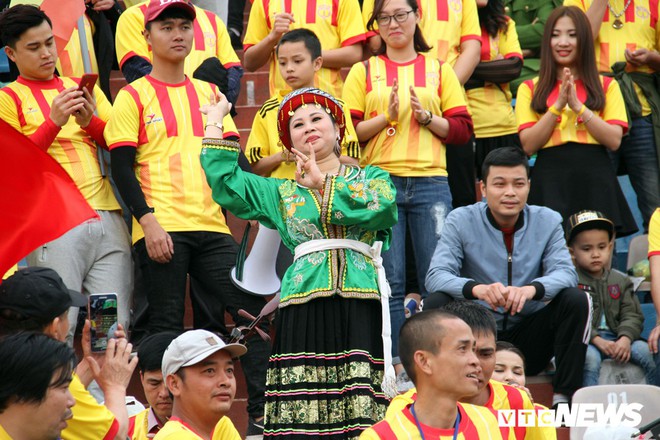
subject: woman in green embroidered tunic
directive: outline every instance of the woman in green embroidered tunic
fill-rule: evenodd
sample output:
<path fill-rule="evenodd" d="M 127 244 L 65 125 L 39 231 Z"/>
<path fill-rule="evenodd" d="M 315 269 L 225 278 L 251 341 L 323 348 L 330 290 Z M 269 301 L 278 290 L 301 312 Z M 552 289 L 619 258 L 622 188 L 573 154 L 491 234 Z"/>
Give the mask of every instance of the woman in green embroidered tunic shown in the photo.
<path fill-rule="evenodd" d="M 356 438 L 365 429 L 384 417 L 387 401 L 382 389 L 385 363 L 383 346 L 389 344 L 389 319 L 383 319 L 383 313 L 388 313 L 387 292 L 381 306 L 381 292 L 386 290 L 386 281 L 379 286 L 380 249 L 389 247 L 392 226 L 398 221 L 394 187 L 387 173 L 372 165 L 363 169 L 339 163 L 340 142 L 344 134 L 344 115 L 341 105 L 331 96 L 321 90 L 308 88 L 291 92 L 281 103 L 278 115 L 278 129 L 282 144 L 296 155 L 297 168 L 296 181 L 261 177 L 241 171 L 237 164 L 238 144 L 222 140 L 220 121 L 229 110 L 224 96 L 203 108 L 208 118 L 201 160 L 215 201 L 242 219 L 254 219 L 279 232 L 285 245 L 296 252 L 296 259 L 282 280 L 281 300 L 274 346 L 268 367 L 264 435 L 280 438 L 312 438 L 319 436 L 330 439 Z"/>

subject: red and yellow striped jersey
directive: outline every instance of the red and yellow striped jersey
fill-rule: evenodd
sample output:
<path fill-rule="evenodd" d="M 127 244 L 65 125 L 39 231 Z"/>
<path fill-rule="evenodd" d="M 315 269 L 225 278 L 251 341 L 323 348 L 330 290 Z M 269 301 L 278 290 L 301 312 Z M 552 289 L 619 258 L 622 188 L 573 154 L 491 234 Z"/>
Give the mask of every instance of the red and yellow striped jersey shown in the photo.
<path fill-rule="evenodd" d="M 487 82 L 483 87 L 471 89 L 466 92 L 468 105 L 474 124 L 474 133 L 477 138 L 487 138 L 517 133 L 517 128 L 515 116 L 511 103 L 512 95 L 508 83 L 496 84 Z M 500 55 L 505 58 L 517 57 L 522 59 L 522 51 L 518 39 L 514 21 L 509 18 L 506 32 L 500 31 L 495 38 L 491 37 L 482 26 L 481 39 L 481 61 L 493 61 Z"/>
<path fill-rule="evenodd" d="M 507 385 L 494 380 L 490 380 L 487 385 L 489 390 L 489 400 L 484 406 L 492 411 L 515 409 L 534 410 L 535 406 L 525 391 L 518 388 Z M 556 431 L 554 427 L 537 427 L 529 428 L 522 426 L 516 426 L 510 430 L 508 438 L 522 440 L 556 440 Z M 417 398 L 417 393 L 415 387 L 405 393 L 397 396 L 392 400 L 386 414 L 386 419 L 392 413 L 400 412 L 405 408 L 410 406 Z"/>
<path fill-rule="evenodd" d="M 397 63 L 390 60 L 384 55 L 372 57 L 367 61 L 355 64 L 350 71 L 345 84 L 343 98 L 354 120 L 367 120 L 385 112 L 387 108 L 392 85 L 396 77 L 398 82 L 399 113 L 395 136 L 388 136 L 385 129 L 370 139 L 362 151 L 360 162 L 362 166 L 369 164 L 378 166 L 396 176 L 446 176 L 445 144 L 442 139 L 436 136 L 428 129 L 420 125 L 414 117 L 410 103 L 410 86 L 414 87 L 415 92 L 424 108 L 430 110 L 433 114 L 447 117 L 459 113 L 467 113 L 463 89 L 450 65 L 439 61 L 433 56 L 421 54 L 415 59 L 407 63 Z"/>
<path fill-rule="evenodd" d="M 468 404 L 458 403 L 457 407 L 461 417 L 457 434 L 454 438 L 454 428 L 448 429 L 438 429 L 420 423 L 419 427 L 410 410 L 410 404 L 396 411 L 388 411 L 385 419 L 377 423 L 363 432 L 359 439 L 364 440 L 385 440 L 408 439 L 415 440 L 419 439 L 450 440 L 496 439 L 509 438 L 509 428 L 499 428 L 496 416 L 490 409 Z M 420 432 L 420 427 L 423 432 L 423 438 Z"/>
<path fill-rule="evenodd" d="M 78 125 L 72 115 L 64 126 L 59 130 L 49 118 L 52 100 L 65 89 L 77 86 L 79 80 L 65 77 L 55 77 L 48 81 L 33 81 L 20 77 L 0 90 L 0 117 L 18 131 L 28 136 L 47 126 L 52 127 L 53 133 L 52 141 L 47 141 L 50 145 L 38 145 L 55 159 L 68 173 L 92 208 L 98 210 L 116 210 L 120 209 L 108 179 L 102 176 L 97 155 L 97 145 L 89 132 Z M 99 118 L 103 121 L 110 119 L 111 105 L 97 85 L 93 91 Z"/>
<path fill-rule="evenodd" d="M 606 8 L 597 38 L 595 42 L 596 61 L 600 72 L 610 72 L 613 64 L 621 61 L 625 62 L 625 49 L 632 51 L 643 48 L 653 51 L 660 51 L 660 0 L 630 0 L 629 6 L 625 9 L 625 13 L 618 19 L 624 24 L 620 29 L 615 29 L 612 25 L 617 18 Z M 576 6 L 586 12 L 591 6 L 594 0 L 564 0 L 564 6 Z M 639 98 L 642 105 L 642 115 L 646 116 L 652 112 L 648 102 L 639 88 L 635 86 Z M 609 3 L 617 13 L 624 10 L 627 0 L 610 0 Z M 653 73 L 652 69 L 648 66 L 637 67 L 629 63 L 625 66 L 627 71 L 637 71 L 649 73 Z"/>
<path fill-rule="evenodd" d="M 186 58 L 184 71 L 188 76 L 192 77 L 194 71 L 208 58 L 217 57 L 225 68 L 240 66 L 240 61 L 232 47 L 230 38 L 224 24 L 214 13 L 195 6 L 196 12 L 196 18 L 193 24 L 194 38 L 192 49 L 190 53 Z M 143 2 L 129 8 L 121 14 L 117 27 L 115 41 L 118 62 L 121 67 L 126 60 L 134 56 L 139 56 L 150 62 L 152 58 L 151 49 L 142 34 L 145 28 L 144 23 L 144 15 L 148 2 Z"/>
<path fill-rule="evenodd" d="M 255 0 L 252 5 L 244 41 L 244 47 L 246 51 L 252 46 L 264 39 L 271 32 L 274 16 L 279 13 L 285 12 L 293 14 L 295 21 L 290 28 L 306 28 L 312 30 L 320 40 L 323 50 L 335 49 L 363 42 L 365 38 L 365 28 L 360 18 L 360 8 L 357 0 Z M 315 86 L 326 91 L 339 98 L 342 92 L 343 80 L 340 74 L 340 69 L 323 67 L 315 75 Z M 282 77 L 273 52 L 270 59 L 269 78 L 270 93 L 272 97 L 281 91 L 291 90 Z"/>
<path fill-rule="evenodd" d="M 116 420 L 114 415 L 107 407 L 100 405 L 88 391 L 84 387 L 77 375 L 73 374 L 73 379 L 69 386 L 69 390 L 75 400 L 75 404 L 71 409 L 73 413 L 73 418 L 67 421 L 67 427 L 61 433 L 62 438 L 74 440 L 79 440 L 92 438 L 102 440 L 113 440 L 119 431 L 119 424 Z"/>
<path fill-rule="evenodd" d="M 165 84 L 148 75 L 135 81 L 121 90 L 115 101 L 112 116 L 104 132 L 109 149 L 121 146 L 133 146 L 137 148 L 136 155 L 135 172 L 148 205 L 155 209 L 155 216 L 162 227 L 168 232 L 203 231 L 230 233 L 219 205 L 214 202 L 199 160 L 206 117 L 199 112 L 200 105 L 207 102 L 211 93 L 215 92 L 215 86 L 202 81 L 187 78 L 180 84 Z M 223 121 L 225 137 L 238 136 L 238 132 L 231 118 L 228 114 Z M 140 240 L 145 235 L 135 218 L 133 224 L 133 242 Z"/>
<path fill-rule="evenodd" d="M 586 144 L 600 144 L 591 135 L 583 123 L 579 122 L 577 115 L 567 105 L 562 111 L 561 120 L 557 123 L 551 136 L 542 148 L 554 147 L 571 142 Z M 605 106 L 603 110 L 594 112 L 609 124 L 622 126 L 625 132 L 628 127 L 628 122 L 623 98 L 618 84 L 614 79 L 607 77 L 600 77 L 605 95 Z M 531 103 L 535 87 L 539 78 L 526 81 L 519 86 L 515 111 L 519 132 L 534 125 L 543 115 L 535 112 L 531 107 Z M 581 80 L 575 80 L 575 86 L 578 99 L 582 102 L 586 101 L 586 90 Z M 561 83 L 559 80 L 547 99 L 548 107 L 552 106 L 557 99 Z"/>

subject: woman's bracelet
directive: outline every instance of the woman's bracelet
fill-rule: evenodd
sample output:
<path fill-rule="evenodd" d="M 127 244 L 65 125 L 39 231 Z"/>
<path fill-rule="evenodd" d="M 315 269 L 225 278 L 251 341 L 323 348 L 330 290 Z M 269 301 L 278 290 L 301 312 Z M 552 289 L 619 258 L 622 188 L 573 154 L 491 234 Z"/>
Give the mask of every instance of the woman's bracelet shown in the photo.
<path fill-rule="evenodd" d="M 560 117 L 562 116 L 562 112 L 555 107 L 554 104 L 548 108 L 548 111 L 552 114 L 558 117 Z"/>
<path fill-rule="evenodd" d="M 588 123 L 592 120 L 594 116 L 594 112 L 590 110 L 591 112 L 589 116 L 585 119 L 581 117 L 583 116 L 578 115 L 575 124 L 576 127 L 580 124 L 586 125 Z M 580 112 L 582 113 L 583 114 L 587 111 L 585 110 Z"/>
<path fill-rule="evenodd" d="M 585 112 L 587 109 L 586 105 L 584 103 L 579 110 L 577 114 L 578 117 L 582 117 Z"/>
<path fill-rule="evenodd" d="M 425 110 L 426 116 L 427 114 L 427 119 L 419 124 L 423 126 L 426 127 L 431 123 L 433 119 L 433 115 L 431 111 L 427 110 Z"/>
<path fill-rule="evenodd" d="M 225 149 L 240 149 L 240 142 L 216 138 L 204 137 L 202 140 L 202 147 L 208 148 Z"/>
<path fill-rule="evenodd" d="M 390 119 L 389 113 L 387 108 L 384 113 L 384 115 L 386 119 L 387 127 L 388 127 L 386 131 L 387 136 L 394 136 L 396 133 L 396 126 L 398 125 L 398 121 L 394 121 Z"/>
<path fill-rule="evenodd" d="M 224 128 L 221 122 L 217 122 L 213 121 L 215 122 L 208 122 L 206 123 L 204 128 L 205 130 L 210 126 L 215 127 L 222 131 L 223 131 Z"/>

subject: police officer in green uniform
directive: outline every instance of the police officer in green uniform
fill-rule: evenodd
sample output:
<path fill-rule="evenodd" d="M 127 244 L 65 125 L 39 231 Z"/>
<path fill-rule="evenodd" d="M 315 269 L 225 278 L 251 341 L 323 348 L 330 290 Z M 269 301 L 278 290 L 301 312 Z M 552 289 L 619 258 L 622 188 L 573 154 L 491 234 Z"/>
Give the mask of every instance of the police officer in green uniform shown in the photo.
<path fill-rule="evenodd" d="M 511 90 L 515 97 L 519 85 L 524 81 L 538 76 L 540 63 L 540 47 L 546 21 L 553 9 L 561 5 L 562 0 L 505 0 L 505 13 L 515 21 L 519 41 L 523 51 L 524 63 L 520 77 L 510 83 Z"/>

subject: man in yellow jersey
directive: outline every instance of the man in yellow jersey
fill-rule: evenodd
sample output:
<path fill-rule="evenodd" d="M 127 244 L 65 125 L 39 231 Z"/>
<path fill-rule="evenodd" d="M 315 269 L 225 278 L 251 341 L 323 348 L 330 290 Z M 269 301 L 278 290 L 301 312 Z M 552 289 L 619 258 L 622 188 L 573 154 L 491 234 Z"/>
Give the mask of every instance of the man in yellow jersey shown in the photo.
<path fill-rule="evenodd" d="M 191 290 L 192 308 L 216 319 L 204 327 L 219 332 L 225 331 L 222 319 L 227 309 L 237 326 L 249 324 L 249 320 L 237 313 L 241 308 L 256 317 L 265 303 L 265 299 L 241 292 L 231 282 L 229 273 L 235 262 L 238 247 L 230 232 L 221 209 L 213 200 L 199 158 L 206 119 L 199 111 L 200 106 L 209 102 L 209 96 L 217 91 L 216 86 L 185 76 L 185 61 L 194 44 L 194 21 L 197 10 L 186 0 L 151 0 L 145 11 L 145 39 L 152 49 L 153 68 L 151 73 L 126 86 L 118 93 L 105 135 L 111 151 L 113 175 L 123 198 L 133 214 L 133 241 L 142 282 L 138 287 L 145 293 L 149 304 L 147 330 L 150 334 L 166 331 L 182 332 L 185 306 L 186 278 L 189 273 L 203 288 Z M 250 350 L 242 362 L 249 394 L 248 412 L 253 421 L 263 417 L 265 378 L 270 346 L 258 336 L 248 339 Z M 238 132 L 229 114 L 223 121 L 225 139 L 238 140 Z"/>
<path fill-rule="evenodd" d="M 476 394 L 463 396 L 459 402 L 488 407 L 492 411 L 505 410 L 534 410 L 534 404 L 525 390 L 504 384 L 491 379 L 495 367 L 496 337 L 497 327 L 493 316 L 483 307 L 471 301 L 455 301 L 443 306 L 441 310 L 463 320 L 469 325 L 476 340 L 476 353 L 482 371 L 477 375 L 479 386 Z M 539 427 L 513 426 L 511 430 L 511 437 L 520 440 L 547 440 L 556 439 L 556 429 L 552 427 Z M 417 397 L 416 389 L 412 389 L 394 398 L 388 409 L 388 413 L 399 410 L 415 401 Z"/>
<path fill-rule="evenodd" d="M 660 2 L 655 0 L 564 0 L 564 6 L 576 6 L 587 14 L 594 38 L 598 68 L 602 74 L 614 75 L 619 82 L 629 115 L 630 129 L 627 136 L 623 138 L 620 148 L 614 153 L 610 153 L 615 167 L 621 169 L 621 164 L 629 176 L 637 197 L 638 206 L 642 214 L 644 230 L 648 231 L 649 221 L 654 211 L 660 204 L 660 90 L 657 83 L 660 70 Z"/>
<path fill-rule="evenodd" d="M 118 297 L 118 320 L 124 327 L 128 328 L 133 280 L 133 268 L 128 231 L 108 178 L 102 173 L 97 154 L 97 148 L 107 148 L 103 134 L 112 107 L 98 86 L 84 92 L 78 90 L 78 80 L 54 75 L 57 56 L 51 22 L 44 12 L 32 5 L 17 5 L 4 12 L 0 18 L 0 38 L 6 44 L 5 51 L 10 59 L 15 62 L 20 74 L 18 79 L 0 90 L 0 117 L 50 155 L 66 170 L 91 207 L 97 211 L 100 221 L 89 221 L 72 229 L 61 237 L 39 247 L 27 256 L 28 266 L 50 267 L 57 272 L 69 288 L 87 293 L 115 292 Z M 71 343 L 77 321 L 78 307 L 71 307 L 69 339 Z M 57 221 L 58 219 L 43 218 L 43 221 Z"/>
<path fill-rule="evenodd" d="M 246 354 L 246 347 L 240 344 L 225 344 L 217 335 L 205 330 L 190 330 L 173 340 L 163 355 L 162 371 L 167 387 L 173 396 L 172 416 L 154 438 L 158 440 L 209 440 L 213 439 L 232 440 L 240 440 L 240 436 L 227 415 L 232 405 L 236 390 L 236 380 L 234 374 L 234 359 Z"/>
<path fill-rule="evenodd" d="M 194 44 L 191 52 L 186 59 L 184 71 L 189 77 L 193 77 L 194 72 L 207 60 L 216 58 L 221 66 L 215 65 L 220 69 L 226 70 L 227 90 L 226 94 L 229 101 L 235 104 L 240 90 L 240 82 L 243 72 L 239 59 L 231 45 L 231 40 L 225 25 L 215 13 L 195 6 L 196 18 L 193 23 L 194 31 Z M 123 12 L 118 21 L 115 40 L 117 59 L 120 69 L 129 83 L 151 72 L 152 66 L 152 50 L 142 35 L 144 30 L 144 16 L 150 1 L 142 1 Z"/>
<path fill-rule="evenodd" d="M 35 333 L 20 333 L 0 340 L 0 378 L 0 440 L 55 440 L 60 438 L 61 431 L 67 426 L 67 421 L 72 418 L 72 407 L 76 403 L 68 387 L 71 382 L 75 359 L 74 351 L 64 343 L 55 340 L 43 334 Z"/>
<path fill-rule="evenodd" d="M 385 419 L 363 432 L 360 439 L 382 439 L 393 440 L 402 438 L 415 439 L 433 438 L 442 440 L 459 439 L 493 439 L 508 438 L 508 428 L 499 428 L 495 414 L 489 408 L 457 402 L 464 396 L 478 394 L 481 367 L 476 352 L 476 339 L 467 323 L 455 316 L 436 309 L 415 314 L 403 324 L 399 338 L 399 355 L 404 366 L 416 387 L 416 399 L 395 410 L 388 410 Z"/>
<path fill-rule="evenodd" d="M 166 386 L 161 368 L 163 355 L 168 346 L 179 334 L 172 332 L 163 332 L 148 336 L 141 341 L 138 350 L 138 368 L 140 372 L 140 378 L 145 396 L 149 407 L 143 411 L 129 418 L 128 436 L 133 440 L 146 440 L 153 437 L 164 425 L 171 416 L 172 412 L 172 398 Z"/>
<path fill-rule="evenodd" d="M 125 338 L 109 340 L 101 370 L 90 357 L 89 324 L 86 324 L 83 334 L 83 351 L 87 356 L 79 363 L 68 387 L 75 401 L 72 418 L 62 433 L 62 437 L 68 440 L 125 440 L 128 426 L 128 417 L 125 403 L 126 389 L 130 380 L 138 359 L 129 360 L 132 346 Z M 64 341 L 67 335 L 69 310 L 70 306 L 81 306 L 87 302 L 86 298 L 79 293 L 68 289 L 56 272 L 50 269 L 37 267 L 19 270 L 0 285 L 0 334 L 7 335 L 23 332 L 39 332 L 59 341 Z M 101 406 L 86 389 L 93 378 L 104 392 L 105 401 Z"/>

